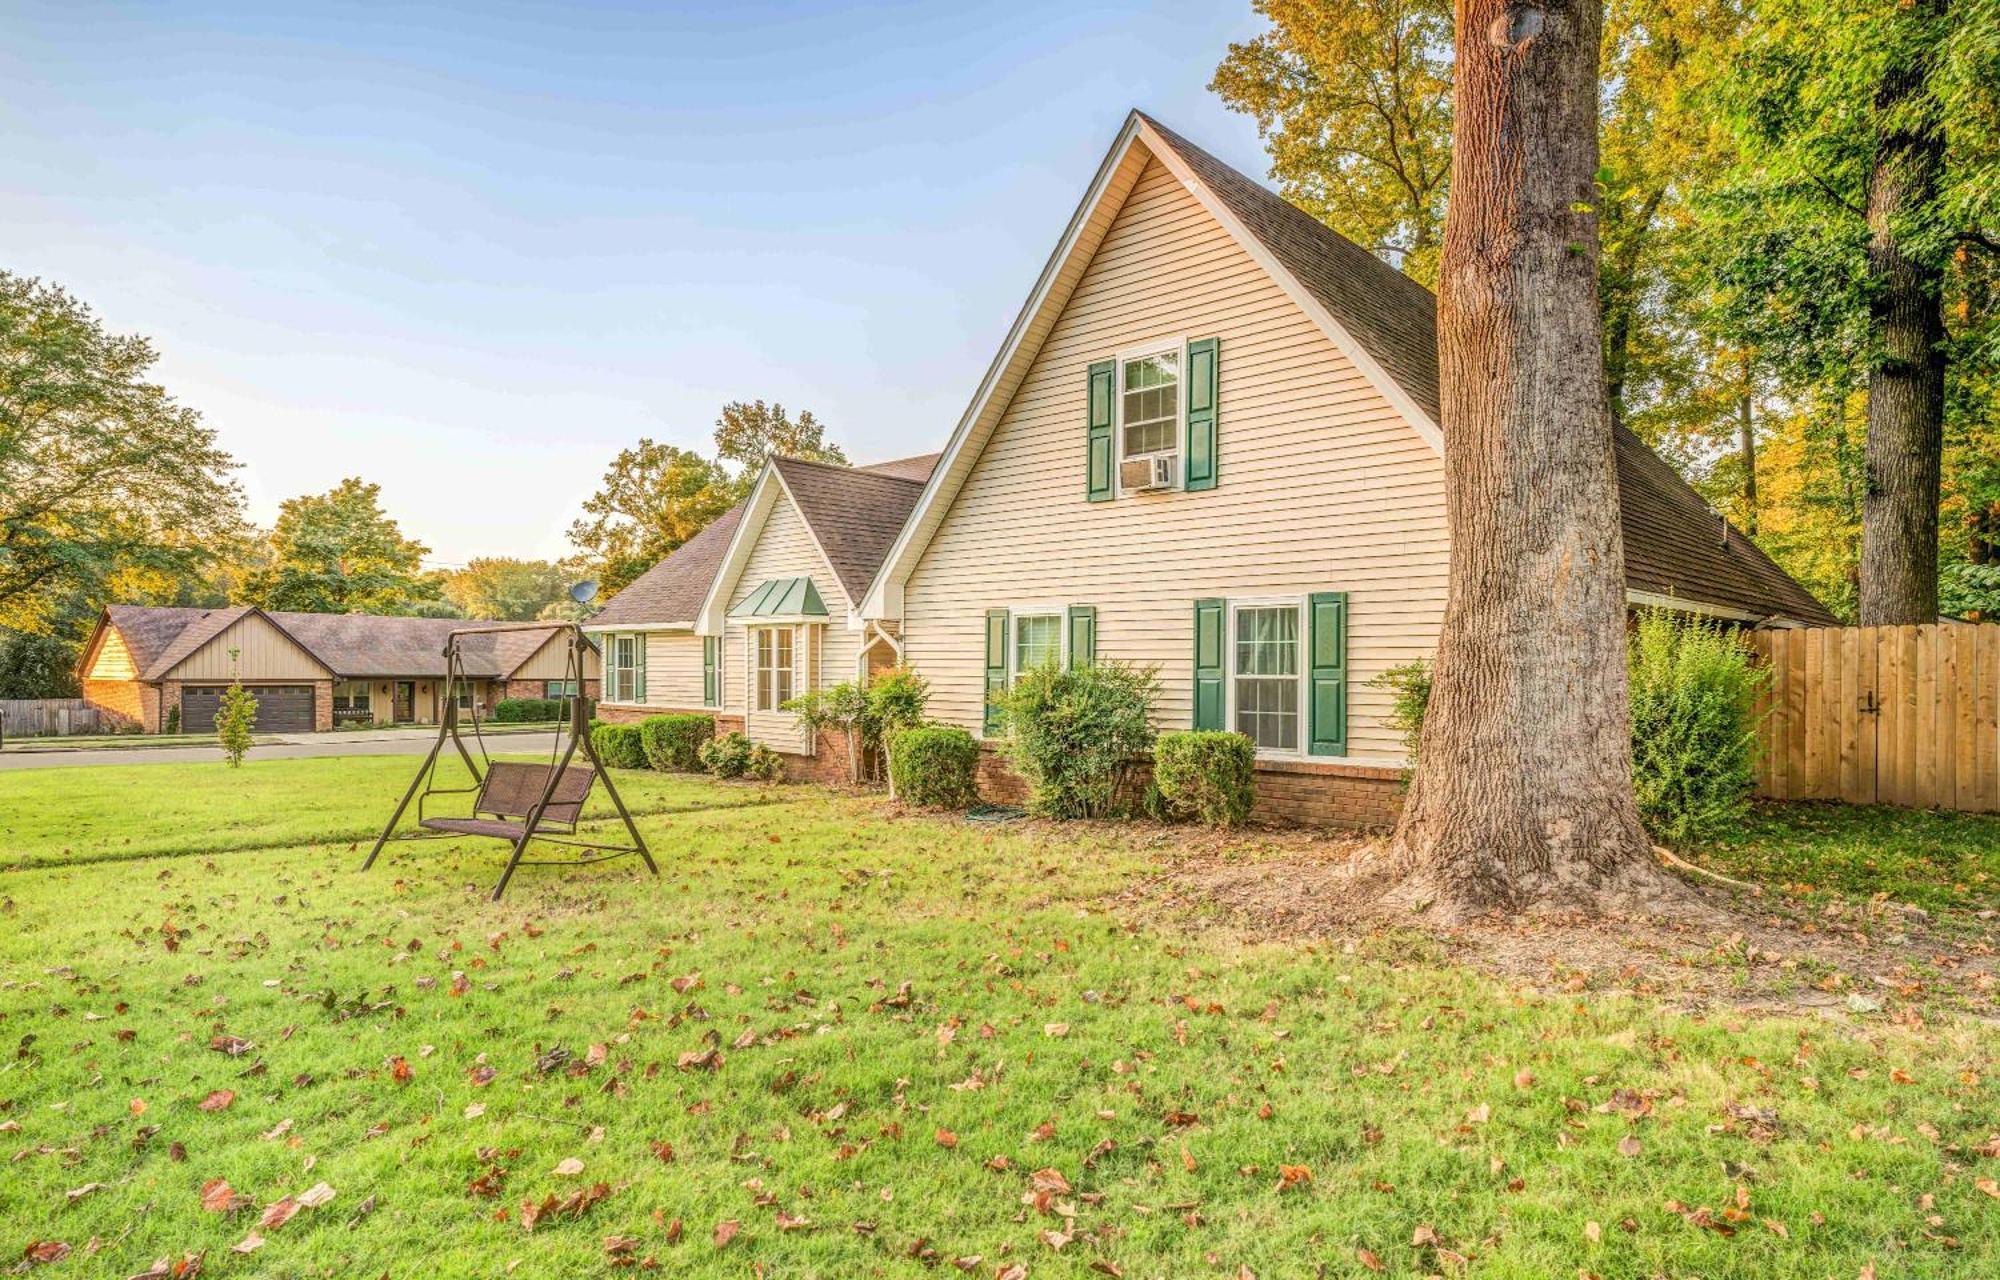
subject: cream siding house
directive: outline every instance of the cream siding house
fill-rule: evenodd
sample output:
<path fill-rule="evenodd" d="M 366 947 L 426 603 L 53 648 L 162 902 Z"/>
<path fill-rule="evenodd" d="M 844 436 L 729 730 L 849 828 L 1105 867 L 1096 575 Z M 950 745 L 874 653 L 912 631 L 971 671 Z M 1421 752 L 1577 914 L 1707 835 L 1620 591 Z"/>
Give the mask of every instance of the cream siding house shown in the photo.
<path fill-rule="evenodd" d="M 933 715 L 985 733 L 987 695 L 1031 663 L 1124 660 L 1160 668 L 1162 727 L 1235 728 L 1258 743 L 1262 810 L 1311 820 L 1382 821 L 1394 815 L 1404 754 L 1378 674 L 1432 652 L 1444 611 L 1448 554 L 1431 296 L 1421 287 L 1137 112 L 1114 145 L 858 610 L 861 621 L 898 624 L 906 660 L 931 683 Z M 1823 608 L 1703 505 L 1669 468 L 1626 432 L 1617 446 L 1633 599 L 1663 599 L 1744 619 L 1825 621 Z"/>

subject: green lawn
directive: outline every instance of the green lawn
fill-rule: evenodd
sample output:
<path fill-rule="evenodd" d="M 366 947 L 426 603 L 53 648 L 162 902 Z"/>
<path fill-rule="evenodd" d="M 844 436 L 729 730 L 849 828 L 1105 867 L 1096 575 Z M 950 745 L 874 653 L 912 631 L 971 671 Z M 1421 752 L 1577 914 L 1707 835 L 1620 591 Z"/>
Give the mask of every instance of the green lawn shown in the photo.
<path fill-rule="evenodd" d="M 2000 819 L 1990 815 L 1815 803 L 1761 804 L 1754 807 L 1742 830 L 1712 843 L 1702 859 L 1705 865 L 1752 880 L 1805 892 L 1829 891 L 1863 898 L 1878 894 L 1932 909 L 1973 909 L 2000 905 Z"/>
<path fill-rule="evenodd" d="M 13 1050 L 0 1064 L 0 1154 L 0 1254 L 66 1243 L 49 1276 L 130 1276 L 162 1258 L 204 1253 L 202 1276 L 579 1276 L 652 1256 L 666 1274 L 741 1277 L 1014 1276 L 1259 1277 L 1460 1274 L 1488 1277 L 1968 1277 L 2000 1274 L 2000 1158 L 1974 1153 L 2000 1129 L 1995 1028 L 1901 1004 L 1852 1020 L 1671 1014 L 1640 999 L 1512 991 L 1390 938 L 1342 946 L 1248 945 L 1219 930 L 1112 910 L 1111 895 L 1171 855 L 1172 843 L 1104 827 L 998 827 L 890 815 L 880 803 L 807 788 L 748 788 L 620 773 L 665 870 L 655 882 L 630 860 L 575 873 L 530 867 L 500 906 L 484 900 L 503 855 L 498 843 L 402 845 L 365 877 L 348 843 L 389 807 L 412 762 L 373 758 L 0 774 L 0 822 L 15 871 L 0 873 L 0 1015 Z M 333 1198 L 260 1229 L 264 1208 L 321 1184 Z"/>

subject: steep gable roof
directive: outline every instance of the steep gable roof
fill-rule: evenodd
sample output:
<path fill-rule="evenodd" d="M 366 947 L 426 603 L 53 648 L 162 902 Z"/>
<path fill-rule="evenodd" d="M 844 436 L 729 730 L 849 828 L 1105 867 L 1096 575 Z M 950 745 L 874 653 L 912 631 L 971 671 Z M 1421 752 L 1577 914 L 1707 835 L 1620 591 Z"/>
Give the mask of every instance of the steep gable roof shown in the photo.
<path fill-rule="evenodd" d="M 668 625 L 691 626 L 713 582 L 747 504 L 739 502 L 620 591 L 586 624 L 593 629 L 630 625 Z"/>
<path fill-rule="evenodd" d="M 1429 291 L 1255 181 L 1136 110 L 1126 122 L 949 443 L 908 523 L 888 553 L 860 608 L 865 618 L 899 615 L 901 585 L 958 492 L 1034 356 L 1147 159 L 1158 159 L 1268 273 L 1434 449 L 1443 452 L 1434 299 Z M 1816 624 L 1835 621 L 1829 612 L 1743 535 L 1731 529 L 1671 467 L 1622 427 L 1614 433 L 1630 591 L 1757 618 L 1778 615 Z"/>
<path fill-rule="evenodd" d="M 851 600 L 860 600 L 923 489 L 922 481 L 880 470 L 866 470 L 780 457 L 771 460 Z"/>

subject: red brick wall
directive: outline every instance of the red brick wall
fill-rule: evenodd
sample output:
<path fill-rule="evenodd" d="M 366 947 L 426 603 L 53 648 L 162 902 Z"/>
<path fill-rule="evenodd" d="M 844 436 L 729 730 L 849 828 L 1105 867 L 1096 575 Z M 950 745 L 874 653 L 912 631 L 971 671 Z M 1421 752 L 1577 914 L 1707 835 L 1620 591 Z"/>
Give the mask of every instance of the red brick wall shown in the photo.
<path fill-rule="evenodd" d="M 546 696 L 547 681 L 537 679 L 519 679 L 494 683 L 498 691 L 496 701 L 502 699 L 540 699 Z M 600 681 L 596 679 L 585 679 L 581 685 L 583 696 L 594 701 L 600 696 Z"/>
<path fill-rule="evenodd" d="M 1265 821 L 1309 826 L 1362 827 L 1394 824 L 1401 810 L 1404 789 L 1399 769 L 1314 761 L 1302 762 L 1260 762 L 1256 768 L 1256 805 L 1252 816 Z M 1021 804 L 1027 799 L 1027 786 L 995 745 L 982 744 L 976 779 L 981 796 L 992 803 Z M 1143 786 L 1145 774 L 1142 769 L 1137 780 Z"/>
<path fill-rule="evenodd" d="M 653 716 L 668 714 L 695 714 L 709 716 L 716 721 L 718 736 L 744 730 L 744 719 L 741 715 L 723 714 L 712 708 L 690 707 L 642 707 L 599 705 L 594 717 L 606 723 L 637 723 Z"/>

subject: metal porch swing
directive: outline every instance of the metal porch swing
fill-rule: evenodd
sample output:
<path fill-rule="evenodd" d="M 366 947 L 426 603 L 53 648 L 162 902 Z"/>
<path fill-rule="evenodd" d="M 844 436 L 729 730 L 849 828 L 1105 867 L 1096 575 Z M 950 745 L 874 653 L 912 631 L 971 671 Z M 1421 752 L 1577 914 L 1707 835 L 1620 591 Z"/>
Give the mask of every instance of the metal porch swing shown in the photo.
<path fill-rule="evenodd" d="M 467 836 L 493 837 L 511 842 L 511 855 L 491 897 L 498 902 L 519 865 L 589 866 L 636 853 L 656 878 L 659 870 L 592 744 L 582 691 L 591 647 L 577 623 L 536 622 L 469 626 L 449 632 L 444 652 L 447 664 L 438 736 L 363 865 L 369 871 L 389 839 L 412 840 Z M 462 649 L 464 637 L 504 632 L 564 630 L 568 637 L 562 713 L 547 764 L 492 760 L 482 734 L 476 698 L 469 700 L 471 725 L 481 761 L 476 764 L 460 733 L 458 690 L 467 686 Z M 576 831 L 583 805 L 599 777 L 632 843 L 614 844 L 579 838 Z M 437 762 L 449 740 L 472 775 L 472 787 L 439 787 L 436 778 Z M 431 796 L 475 795 L 466 816 L 432 816 L 425 811 Z M 531 840 L 578 849 L 584 852 L 574 858 L 524 859 Z M 417 801 L 418 830 L 398 835 L 396 829 L 413 799 Z M 579 750 L 588 764 L 571 765 Z"/>

